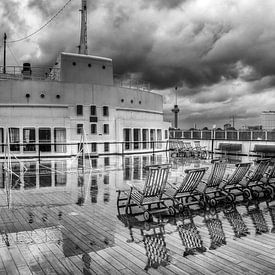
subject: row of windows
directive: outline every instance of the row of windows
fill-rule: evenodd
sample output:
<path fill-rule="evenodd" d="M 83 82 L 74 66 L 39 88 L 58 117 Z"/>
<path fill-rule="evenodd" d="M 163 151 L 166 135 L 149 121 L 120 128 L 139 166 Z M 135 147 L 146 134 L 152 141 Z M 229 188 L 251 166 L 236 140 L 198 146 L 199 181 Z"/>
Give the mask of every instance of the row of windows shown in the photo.
<path fill-rule="evenodd" d="M 23 142 L 23 151 L 27 152 L 36 151 L 36 147 L 35 143 L 39 143 L 39 151 L 44 152 L 51 152 L 52 148 L 51 149 L 52 136 L 50 128 L 38 128 L 38 136 L 36 137 L 37 133 L 37 129 L 33 128 L 23 128 L 23 135 L 21 136 L 20 128 L 8 128 L 8 134 L 10 146 L 9 146 L 11 151 L 20 151 L 21 149 L 19 144 Z M 54 152 L 66 152 L 66 128 L 54 128 L 53 135 L 54 143 Z M 0 143 L 4 143 L 5 139 L 4 138 L 4 129 L 0 127 Z M 0 152 L 1 151 L 3 152 L 4 148 L 2 144 Z"/>
<path fill-rule="evenodd" d="M 98 106 L 92 105 L 90 107 L 90 115 L 93 116 L 97 116 L 97 107 Z M 82 116 L 83 114 L 83 105 L 77 105 L 76 107 L 76 111 L 78 116 Z M 105 116 L 109 116 L 109 107 L 107 106 L 103 106 L 102 109 L 102 115 Z"/>
<path fill-rule="evenodd" d="M 91 124 L 91 134 L 97 134 L 97 124 Z M 103 134 L 109 134 L 109 124 L 103 124 Z M 77 134 L 82 134 L 83 132 L 83 124 L 77 124 Z"/>

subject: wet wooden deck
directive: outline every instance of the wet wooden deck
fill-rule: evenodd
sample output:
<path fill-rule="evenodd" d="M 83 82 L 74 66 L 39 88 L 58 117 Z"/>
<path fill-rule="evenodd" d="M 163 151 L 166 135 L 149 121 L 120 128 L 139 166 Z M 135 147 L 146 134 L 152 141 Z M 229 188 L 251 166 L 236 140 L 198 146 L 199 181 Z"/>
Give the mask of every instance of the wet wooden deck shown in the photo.
<path fill-rule="evenodd" d="M 259 203 L 258 216 L 254 214 L 254 222 L 245 205 L 239 205 L 237 209 L 247 227 L 249 234 L 240 238 L 236 237 L 232 226 L 223 211 L 219 211 L 216 218 L 221 221 L 222 227 L 215 230 L 218 238 L 225 234 L 226 244 L 221 244 L 210 250 L 211 244 L 210 232 L 204 220 L 204 213 L 192 216 L 206 251 L 192 255 L 183 256 L 185 248 L 179 234 L 177 225 L 183 223 L 181 218 L 171 219 L 167 217 L 160 222 L 156 220 L 150 225 L 134 219 L 134 224 L 123 219 L 123 214 L 119 220 L 117 215 L 115 186 L 110 183 L 107 196 L 103 185 L 97 189 L 97 202 L 85 201 L 82 206 L 78 205 L 70 192 L 65 191 L 13 192 L 11 209 L 6 208 L 4 203 L 0 210 L 0 226 L 1 230 L 0 249 L 0 274 L 147 274 L 275 274 L 275 237 L 274 226 L 275 202 L 269 203 L 269 210 L 265 202 Z M 154 231 L 161 236 L 151 248 L 151 252 L 145 249 L 144 236 L 154 236 Z M 1 202 L 6 202 L 5 192 L 0 195 Z M 158 224 L 162 225 L 164 229 L 160 230 Z M 154 237 L 150 238 L 154 243 Z M 266 233 L 257 234 L 261 231 Z M 253 210 L 257 208 L 252 205 Z"/>

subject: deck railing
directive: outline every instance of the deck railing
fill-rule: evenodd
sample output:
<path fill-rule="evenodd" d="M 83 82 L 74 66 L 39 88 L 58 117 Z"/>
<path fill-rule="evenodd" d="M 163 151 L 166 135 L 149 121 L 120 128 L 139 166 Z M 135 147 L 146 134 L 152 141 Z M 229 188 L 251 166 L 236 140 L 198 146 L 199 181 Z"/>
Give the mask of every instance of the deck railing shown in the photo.
<path fill-rule="evenodd" d="M 170 139 L 187 139 L 206 140 L 210 140 L 214 139 L 215 140 L 250 141 L 275 141 L 275 131 L 259 130 L 252 130 L 254 131 L 246 130 L 177 130 L 173 129 L 169 131 L 169 135 Z"/>

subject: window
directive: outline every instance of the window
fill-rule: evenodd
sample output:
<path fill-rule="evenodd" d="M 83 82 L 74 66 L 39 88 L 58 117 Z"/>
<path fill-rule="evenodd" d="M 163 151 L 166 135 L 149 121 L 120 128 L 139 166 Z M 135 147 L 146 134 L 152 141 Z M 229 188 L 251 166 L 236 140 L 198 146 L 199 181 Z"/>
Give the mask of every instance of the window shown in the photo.
<path fill-rule="evenodd" d="M 109 157 L 105 157 L 104 160 L 104 166 L 109 166 L 110 164 L 110 158 Z"/>
<path fill-rule="evenodd" d="M 93 158 L 92 160 L 91 158 L 92 168 L 97 168 L 97 159 Z"/>
<path fill-rule="evenodd" d="M 109 110 L 108 106 L 103 106 L 103 116 L 109 116 Z"/>
<path fill-rule="evenodd" d="M 97 134 L 97 124 L 91 124 L 91 134 Z"/>
<path fill-rule="evenodd" d="M 140 129 L 134 129 L 133 132 L 134 145 L 134 149 L 139 149 L 140 147 Z"/>
<path fill-rule="evenodd" d="M 35 143 L 35 128 L 24 128 L 23 131 L 23 144 L 24 142 L 23 150 L 27 152 L 30 151 L 35 151 L 36 149 L 34 144 L 32 143 Z"/>
<path fill-rule="evenodd" d="M 77 105 L 77 114 L 78 116 L 82 116 L 83 114 L 83 105 Z"/>
<path fill-rule="evenodd" d="M 83 124 L 77 124 L 77 134 L 82 134 L 83 132 Z"/>
<path fill-rule="evenodd" d="M 92 143 L 91 146 L 91 151 L 92 153 L 96 153 L 97 151 L 97 143 Z"/>
<path fill-rule="evenodd" d="M 90 108 L 90 115 L 92 116 L 96 116 L 97 110 L 96 111 L 96 106 L 94 105 L 93 104 Z"/>
<path fill-rule="evenodd" d="M 124 139 L 125 145 L 125 150 L 130 150 L 132 146 L 131 147 L 132 135 L 132 130 L 127 128 L 126 128 L 124 129 L 123 130 Z"/>
<path fill-rule="evenodd" d="M 109 143 L 104 143 L 104 152 L 109 152 Z"/>
<path fill-rule="evenodd" d="M 161 143 L 162 139 L 162 133 L 161 129 L 157 129 L 157 141 L 160 141 L 158 142 L 157 143 L 157 148 L 160 149 L 161 149 L 162 145 Z"/>
<path fill-rule="evenodd" d="M 168 130 L 165 130 L 165 139 L 168 139 Z"/>
<path fill-rule="evenodd" d="M 150 148 L 154 148 L 154 142 L 156 139 L 155 133 L 155 129 L 150 129 L 150 139 L 151 143 L 150 146 L 151 144 Z"/>
<path fill-rule="evenodd" d="M 66 152 L 66 129 L 64 128 L 55 128 L 54 131 L 54 138 L 55 146 L 54 144 L 55 150 L 55 152 L 62 153 Z"/>
<path fill-rule="evenodd" d="M 143 145 L 143 149 L 147 149 L 148 148 L 149 138 L 149 133 L 148 129 L 142 129 L 142 137 Z"/>
<path fill-rule="evenodd" d="M 103 133 L 105 134 L 109 134 L 109 124 L 104 124 L 103 127 Z"/>
<path fill-rule="evenodd" d="M 40 128 L 39 131 L 39 150 L 42 152 L 51 152 L 51 129 L 49 128 Z"/>
<path fill-rule="evenodd" d="M 20 145 L 19 147 L 20 139 L 19 132 L 19 128 L 9 128 L 9 134 L 10 150 L 13 151 L 20 151 Z M 17 143 L 19 144 L 16 144 Z"/>

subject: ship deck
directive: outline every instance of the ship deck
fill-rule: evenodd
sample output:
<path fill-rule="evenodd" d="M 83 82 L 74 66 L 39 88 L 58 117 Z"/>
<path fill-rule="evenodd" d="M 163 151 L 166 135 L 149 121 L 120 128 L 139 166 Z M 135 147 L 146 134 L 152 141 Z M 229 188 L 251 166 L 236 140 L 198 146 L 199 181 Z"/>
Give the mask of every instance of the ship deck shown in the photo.
<path fill-rule="evenodd" d="M 161 217 L 155 216 L 152 222 L 145 223 L 140 215 L 127 219 L 123 213 L 119 215 L 116 205 L 117 190 L 123 187 L 128 178 L 129 171 L 135 179 L 139 178 L 137 174 L 142 172 L 142 168 L 114 166 L 111 165 L 102 169 L 92 171 L 92 175 L 97 175 L 97 185 L 90 177 L 90 172 L 85 183 L 86 176 L 82 177 L 82 181 L 72 179 L 72 183 L 63 186 L 34 188 L 12 188 L 9 198 L 10 208 L 7 207 L 7 195 L 4 189 L 0 190 L 0 226 L 1 230 L 0 249 L 0 274 L 157 274 L 274 274 L 275 270 L 275 202 L 268 202 L 264 201 L 238 204 L 232 216 L 222 207 L 214 210 L 210 213 L 194 206 L 192 216 L 178 216 L 172 218 L 164 213 Z M 207 251 L 202 253 L 196 252 L 184 256 L 184 252 L 192 240 L 190 236 L 184 242 L 179 232 L 180 225 L 186 225 L 185 232 L 192 229 L 188 225 L 192 221 L 196 228 L 195 234 Z M 178 163 L 172 167 L 173 180 L 180 178 L 187 163 Z M 236 235 L 236 230 L 245 228 L 246 234 L 240 236 Z M 67 181 L 73 177 L 71 170 L 67 175 Z M 100 179 L 109 174 L 109 182 Z M 40 177 L 40 184 L 42 177 L 36 173 L 35 178 Z M 190 165 L 198 166 L 197 162 Z M 51 176 L 52 180 L 57 175 Z M 132 164 L 138 164 L 134 160 Z"/>

